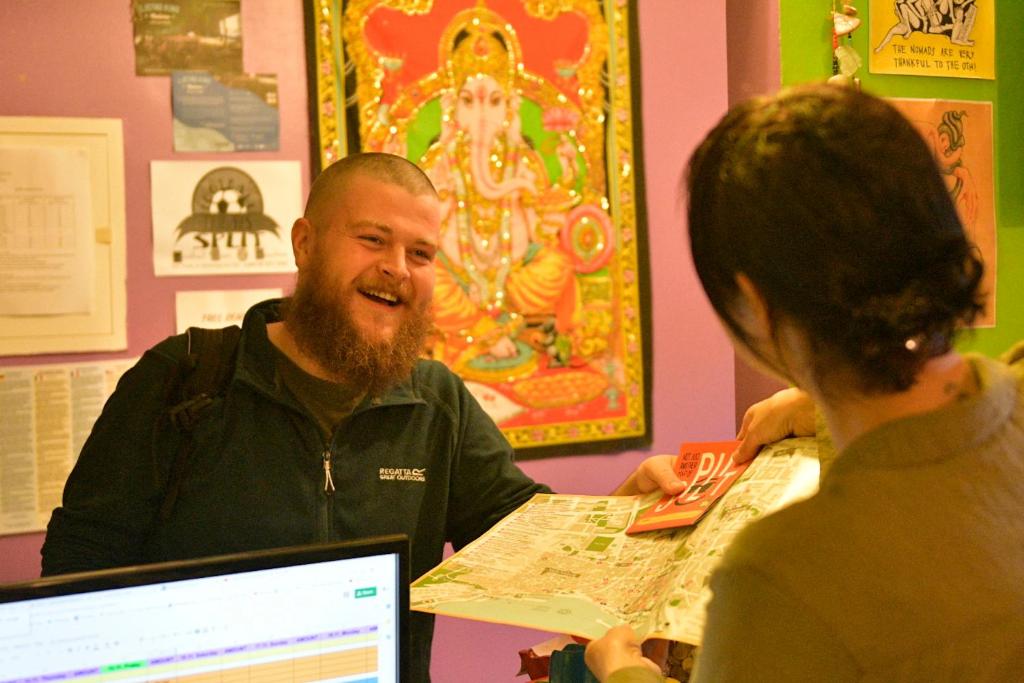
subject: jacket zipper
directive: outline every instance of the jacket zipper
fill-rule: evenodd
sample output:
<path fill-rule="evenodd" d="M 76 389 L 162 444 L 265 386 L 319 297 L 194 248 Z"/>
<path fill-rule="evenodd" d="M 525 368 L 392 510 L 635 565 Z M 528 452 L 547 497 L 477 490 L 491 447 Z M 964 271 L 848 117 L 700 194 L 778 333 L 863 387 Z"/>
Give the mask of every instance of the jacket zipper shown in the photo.
<path fill-rule="evenodd" d="M 324 450 L 322 455 L 324 474 L 324 490 L 327 495 L 329 495 L 335 491 L 335 486 L 332 478 L 331 469 L 331 453 L 329 448 Z"/>
<path fill-rule="evenodd" d="M 326 542 L 332 540 L 333 515 L 333 499 L 335 488 L 331 472 L 331 455 L 330 446 L 327 444 L 322 452 L 323 474 L 324 478 L 323 491 L 323 497 L 321 498 L 320 515 L 321 526 L 320 529 L 320 542 Z"/>

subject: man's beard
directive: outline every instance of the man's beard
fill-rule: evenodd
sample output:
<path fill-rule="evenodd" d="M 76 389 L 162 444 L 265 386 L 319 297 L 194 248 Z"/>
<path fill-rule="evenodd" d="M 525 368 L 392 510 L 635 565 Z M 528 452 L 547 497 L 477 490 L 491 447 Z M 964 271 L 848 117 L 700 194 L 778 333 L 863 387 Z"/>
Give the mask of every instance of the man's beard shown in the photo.
<path fill-rule="evenodd" d="M 410 308 L 409 313 L 401 322 L 390 340 L 371 341 L 365 338 L 350 315 L 348 297 L 361 296 L 355 289 L 347 294 L 338 294 L 324 271 L 323 260 L 315 255 L 308 270 L 300 280 L 291 299 L 285 301 L 282 312 L 285 324 L 301 351 L 313 359 L 336 380 L 352 388 L 365 389 L 370 396 L 378 396 L 409 377 L 416 362 L 422 352 L 432 323 L 429 309 L 421 311 Z"/>

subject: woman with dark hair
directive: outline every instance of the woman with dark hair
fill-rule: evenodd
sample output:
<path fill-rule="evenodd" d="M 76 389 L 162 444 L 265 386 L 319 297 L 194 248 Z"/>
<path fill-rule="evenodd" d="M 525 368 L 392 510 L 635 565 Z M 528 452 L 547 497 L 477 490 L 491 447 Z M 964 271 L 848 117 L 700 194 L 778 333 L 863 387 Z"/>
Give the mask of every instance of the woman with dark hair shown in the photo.
<path fill-rule="evenodd" d="M 813 406 L 824 451 L 838 454 L 823 473 L 818 494 L 750 525 L 737 537 L 710 581 L 713 591 L 695 680 L 1024 680 L 1024 347 L 1004 362 L 954 351 L 955 337 L 982 310 L 981 263 L 965 235 L 930 150 L 912 125 L 885 101 L 844 87 L 802 86 L 743 103 L 728 113 L 692 156 L 688 178 L 690 240 L 694 264 L 708 297 L 742 355 L 795 386 L 750 409 L 741 434 L 745 453 L 788 432 L 814 433 Z M 588 646 L 587 662 L 602 682 L 661 680 L 626 625 Z"/>

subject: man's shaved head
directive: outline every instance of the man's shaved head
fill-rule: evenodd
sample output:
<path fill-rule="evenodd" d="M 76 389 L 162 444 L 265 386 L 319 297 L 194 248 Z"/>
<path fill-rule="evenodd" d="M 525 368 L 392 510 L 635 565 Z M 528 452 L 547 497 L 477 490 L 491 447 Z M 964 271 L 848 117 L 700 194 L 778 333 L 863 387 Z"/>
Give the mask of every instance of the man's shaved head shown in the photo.
<path fill-rule="evenodd" d="M 318 230 L 327 223 L 324 219 L 331 209 L 333 203 L 346 191 L 349 180 L 354 176 L 361 175 L 398 186 L 415 196 L 430 195 L 436 198 L 437 193 L 430 179 L 419 167 L 402 157 L 393 154 L 374 152 L 363 152 L 349 155 L 332 164 L 322 171 L 312 185 L 306 205 L 304 215 Z"/>

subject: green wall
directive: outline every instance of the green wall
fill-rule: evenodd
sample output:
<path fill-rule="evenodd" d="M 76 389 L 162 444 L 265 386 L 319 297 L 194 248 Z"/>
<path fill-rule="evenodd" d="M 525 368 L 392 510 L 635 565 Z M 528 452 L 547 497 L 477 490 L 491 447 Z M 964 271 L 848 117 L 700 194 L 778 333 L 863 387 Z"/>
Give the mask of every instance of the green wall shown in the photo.
<path fill-rule="evenodd" d="M 852 36 L 852 43 L 864 62 L 857 74 L 865 90 L 881 96 L 992 101 L 994 110 L 995 178 L 997 241 L 996 326 L 965 335 L 960 346 L 965 350 L 975 350 L 990 355 L 998 355 L 1016 341 L 1024 338 L 1024 303 L 1020 300 L 1024 290 L 1024 77 L 1024 36 L 1020 33 L 1024 22 L 1024 3 L 1020 0 L 994 0 L 996 9 L 996 81 L 986 80 L 873 74 L 868 72 L 868 0 L 853 0 L 864 23 Z M 817 0 L 780 0 L 781 82 L 785 85 L 824 80 L 831 75 L 831 23 L 827 4 Z M 978 5 L 990 4 L 993 0 L 979 0 Z"/>

